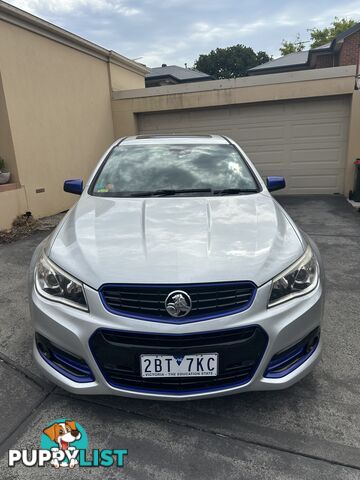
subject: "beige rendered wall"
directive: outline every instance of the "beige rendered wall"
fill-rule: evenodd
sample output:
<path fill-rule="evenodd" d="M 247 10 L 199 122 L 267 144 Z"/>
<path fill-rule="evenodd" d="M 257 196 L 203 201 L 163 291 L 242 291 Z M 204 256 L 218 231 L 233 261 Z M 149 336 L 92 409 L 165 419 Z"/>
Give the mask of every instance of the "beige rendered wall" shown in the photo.
<path fill-rule="evenodd" d="M 22 214 L 27 211 L 27 202 L 24 188 L 19 188 L 7 191 L 0 192 L 0 230 L 9 229 L 13 221 L 17 216 Z"/>
<path fill-rule="evenodd" d="M 120 66 L 115 64 L 110 63 L 109 65 L 111 86 L 112 90 L 118 90 L 139 89 L 145 87 L 145 79 L 144 75 L 136 73 Z"/>
<path fill-rule="evenodd" d="M 20 184 L 24 186 L 28 203 L 27 209 L 37 216 L 46 216 L 68 208 L 74 203 L 74 197 L 61 191 L 63 180 L 69 178 L 87 177 L 106 147 L 114 140 L 110 95 L 110 89 L 107 63 L 68 47 L 0 20 L 0 68 L 17 164 Z M 45 189 L 45 193 L 36 193 L 36 189 Z M 1 204 L 6 199 L 1 193 Z"/>
<path fill-rule="evenodd" d="M 11 173 L 10 182 L 14 183 L 18 183 L 18 174 L 16 162 L 15 158 L 15 154 L 9 121 L 7 108 L 6 101 L 2 84 L 1 71 L 0 74 L 0 156 L 6 161 L 6 166 Z"/>
<path fill-rule="evenodd" d="M 360 158 L 360 90 L 355 90 L 352 96 L 351 111 L 350 110 L 349 132 L 348 145 L 347 160 L 347 164 L 345 172 L 345 195 L 348 195 L 349 191 L 353 189 L 355 168 L 354 163 L 355 160 Z"/>

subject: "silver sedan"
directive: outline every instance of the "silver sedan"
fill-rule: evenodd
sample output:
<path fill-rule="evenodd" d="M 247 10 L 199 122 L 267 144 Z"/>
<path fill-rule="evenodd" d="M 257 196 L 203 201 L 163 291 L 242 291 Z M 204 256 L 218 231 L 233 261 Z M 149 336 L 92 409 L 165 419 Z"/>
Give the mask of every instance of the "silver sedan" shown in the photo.
<path fill-rule="evenodd" d="M 268 177 L 264 182 L 242 149 L 230 139 L 215 135 L 181 136 L 149 136 L 125 137 L 115 142 L 104 155 L 84 187 L 82 180 L 67 180 L 63 186 L 66 192 L 82 195 L 54 232 L 39 245 L 32 259 L 30 273 L 30 308 L 35 331 L 34 354 L 37 364 L 48 378 L 65 389 L 77 394 L 110 394 L 141 398 L 192 399 L 232 394 L 253 390 L 271 390 L 289 387 L 309 373 L 319 359 L 321 348 L 320 324 L 323 314 L 324 292 L 322 265 L 317 247 L 311 239 L 299 229 L 269 192 L 286 187 L 283 177 Z"/>

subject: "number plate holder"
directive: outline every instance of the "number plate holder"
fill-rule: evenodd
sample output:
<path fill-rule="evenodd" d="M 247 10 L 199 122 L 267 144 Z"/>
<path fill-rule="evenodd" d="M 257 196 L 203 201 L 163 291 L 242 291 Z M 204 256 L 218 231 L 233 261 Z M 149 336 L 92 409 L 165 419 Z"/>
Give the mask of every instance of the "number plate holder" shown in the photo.
<path fill-rule="evenodd" d="M 218 376 L 218 353 L 205 353 L 203 354 L 175 355 L 156 355 L 146 354 L 140 355 L 140 369 L 142 378 L 169 377 L 167 378 L 182 377 Z"/>

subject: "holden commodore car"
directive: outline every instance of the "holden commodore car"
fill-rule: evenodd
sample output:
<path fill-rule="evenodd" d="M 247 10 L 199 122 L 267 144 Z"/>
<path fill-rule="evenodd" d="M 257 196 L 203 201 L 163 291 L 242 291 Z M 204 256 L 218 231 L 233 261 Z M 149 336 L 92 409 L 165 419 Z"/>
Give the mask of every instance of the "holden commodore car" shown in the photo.
<path fill-rule="evenodd" d="M 81 196 L 53 233 L 38 246 L 32 259 L 30 273 L 30 304 L 35 333 L 34 354 L 37 364 L 53 382 L 76 394 L 111 394 L 142 398 L 177 399 L 193 399 L 256 390 L 276 390 L 290 386 L 308 374 L 319 359 L 321 347 L 320 327 L 324 300 L 323 274 L 318 249 L 312 240 L 297 227 L 270 192 L 286 186 L 283 177 L 268 177 L 264 182 L 243 150 L 229 138 L 215 135 L 181 136 L 142 136 L 123 138 L 115 142 L 105 154 L 84 187 L 81 180 L 66 180 L 64 190 Z"/>

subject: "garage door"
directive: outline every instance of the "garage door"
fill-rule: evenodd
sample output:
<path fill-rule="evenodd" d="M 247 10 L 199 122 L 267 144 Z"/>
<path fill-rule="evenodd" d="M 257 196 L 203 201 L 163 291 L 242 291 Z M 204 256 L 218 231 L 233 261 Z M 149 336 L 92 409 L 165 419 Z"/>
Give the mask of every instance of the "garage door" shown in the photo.
<path fill-rule="evenodd" d="M 314 99 L 241 105 L 214 108 L 138 114 L 139 133 L 145 134 L 154 133 L 216 133 L 229 136 L 239 143 L 255 164 L 263 176 L 272 175 L 282 175 L 286 177 L 288 187 L 284 193 L 304 194 L 315 193 L 344 193 L 344 176 L 350 103 L 350 98 L 345 96 Z"/>

